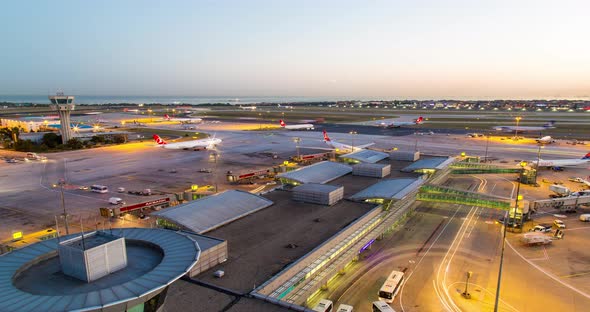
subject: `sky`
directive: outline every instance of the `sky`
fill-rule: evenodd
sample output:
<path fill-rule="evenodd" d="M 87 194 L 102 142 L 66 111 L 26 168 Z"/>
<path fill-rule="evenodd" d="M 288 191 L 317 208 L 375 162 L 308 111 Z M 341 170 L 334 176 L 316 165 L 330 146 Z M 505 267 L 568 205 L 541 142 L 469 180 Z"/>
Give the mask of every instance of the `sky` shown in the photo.
<path fill-rule="evenodd" d="M 283 1 L 57 1 L 1 1 L 0 10 L 0 95 L 40 95 L 54 93 L 57 88 L 76 95 L 243 96 L 324 96 L 429 98 L 490 97 L 503 98 L 590 97 L 590 19 L 586 16 L 590 10 L 590 1 L 518 0 L 497 0 Z"/>

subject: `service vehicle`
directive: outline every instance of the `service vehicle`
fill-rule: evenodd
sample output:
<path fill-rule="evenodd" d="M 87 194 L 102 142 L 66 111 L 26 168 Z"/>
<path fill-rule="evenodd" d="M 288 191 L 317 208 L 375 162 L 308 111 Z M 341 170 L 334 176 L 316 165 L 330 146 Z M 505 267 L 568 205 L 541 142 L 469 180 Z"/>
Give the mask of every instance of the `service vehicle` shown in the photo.
<path fill-rule="evenodd" d="M 579 220 L 583 222 L 590 222 L 590 214 L 582 214 L 579 216 Z"/>
<path fill-rule="evenodd" d="M 566 226 L 564 222 L 562 220 L 556 219 L 555 221 L 554 219 L 553 225 L 560 229 L 562 229 L 566 228 Z"/>
<path fill-rule="evenodd" d="M 353 310 L 353 306 L 345 304 L 340 304 L 336 312 L 352 312 Z"/>
<path fill-rule="evenodd" d="M 544 233 L 546 232 L 550 232 L 552 227 L 551 225 L 543 224 L 539 224 L 535 226 L 529 231 L 534 232 L 540 232 Z"/>
<path fill-rule="evenodd" d="M 113 197 L 109 198 L 109 203 L 115 205 L 121 204 L 125 204 L 121 198 L 116 197 Z"/>
<path fill-rule="evenodd" d="M 399 271 L 394 270 L 390 274 L 380 289 L 378 294 L 379 300 L 382 300 L 388 303 L 392 303 L 396 295 L 400 290 L 404 280 L 404 273 Z"/>
<path fill-rule="evenodd" d="M 372 304 L 372 312 L 395 312 L 395 310 L 385 302 L 380 300 L 381 301 L 374 301 Z"/>
<path fill-rule="evenodd" d="M 545 235 L 538 233 L 525 233 L 520 239 L 521 242 L 527 245 L 543 245 L 552 243 L 552 239 L 549 237 Z"/>

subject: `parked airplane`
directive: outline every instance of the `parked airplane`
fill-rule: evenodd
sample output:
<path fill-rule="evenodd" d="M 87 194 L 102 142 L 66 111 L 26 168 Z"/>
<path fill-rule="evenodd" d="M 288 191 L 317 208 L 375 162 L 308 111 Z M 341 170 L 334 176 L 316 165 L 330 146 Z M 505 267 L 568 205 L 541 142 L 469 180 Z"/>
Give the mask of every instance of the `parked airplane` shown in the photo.
<path fill-rule="evenodd" d="M 421 116 L 416 119 L 412 121 L 394 121 L 390 123 L 387 123 L 383 122 L 379 124 L 379 126 L 389 128 L 399 128 L 403 126 L 419 125 L 423 123 L 424 119 L 422 116 Z"/>
<path fill-rule="evenodd" d="M 547 160 L 539 159 L 538 167 L 545 167 L 549 168 L 554 167 L 574 167 L 590 163 L 590 153 L 587 153 L 585 156 L 579 159 L 567 159 L 551 160 Z M 537 164 L 537 160 L 532 160 L 529 162 L 533 165 Z"/>
<path fill-rule="evenodd" d="M 349 152 L 353 152 L 363 150 L 367 147 L 375 144 L 371 143 L 363 145 L 353 146 L 338 142 L 331 140 L 328 135 L 326 131 L 324 129 L 323 134 L 324 138 L 324 142 L 330 146 L 338 151 Z"/>
<path fill-rule="evenodd" d="M 156 134 L 154 134 L 153 137 L 157 144 L 161 147 L 167 149 L 182 149 L 187 150 L 192 149 L 196 151 L 199 150 L 213 149 L 216 145 L 222 142 L 222 140 L 218 138 L 212 137 L 214 138 L 209 138 L 196 140 L 179 142 L 173 143 L 168 143 L 161 138 Z"/>
<path fill-rule="evenodd" d="M 314 130 L 314 128 L 313 124 L 303 124 L 287 125 L 282 119 L 279 121 L 282 128 L 289 130 Z"/>
<path fill-rule="evenodd" d="M 535 139 L 536 142 L 542 144 L 549 144 L 557 142 L 549 136 L 545 136 L 540 138 Z"/>
<path fill-rule="evenodd" d="M 287 106 L 289 105 L 285 106 L 286 105 L 281 106 L 281 104 L 277 104 L 278 109 L 279 108 L 292 109 L 293 109 L 293 106 Z"/>
<path fill-rule="evenodd" d="M 498 131 L 509 132 L 516 132 L 516 131 L 520 132 L 537 131 L 541 131 L 554 128 L 555 122 L 556 121 L 551 121 L 540 127 L 536 126 L 517 126 L 519 127 L 513 126 L 497 126 L 493 128 Z"/>
<path fill-rule="evenodd" d="M 166 121 L 177 121 L 181 123 L 197 123 L 202 122 L 202 119 L 200 118 L 179 118 L 171 117 L 167 114 L 166 115 L 165 113 L 164 118 Z"/>

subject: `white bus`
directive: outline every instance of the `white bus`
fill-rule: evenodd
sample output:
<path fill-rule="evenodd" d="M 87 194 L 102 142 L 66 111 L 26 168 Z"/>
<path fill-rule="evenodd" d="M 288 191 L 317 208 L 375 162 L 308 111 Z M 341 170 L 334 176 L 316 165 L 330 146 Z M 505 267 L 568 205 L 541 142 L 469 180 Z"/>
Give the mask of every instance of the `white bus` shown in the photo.
<path fill-rule="evenodd" d="M 372 303 L 372 311 L 375 312 L 395 312 L 395 310 L 389 306 L 390 305 L 383 301 L 376 301 Z"/>
<path fill-rule="evenodd" d="M 404 280 L 404 273 L 399 271 L 394 270 L 390 274 L 378 293 L 379 300 L 382 300 L 388 303 L 392 303 L 399 290 L 400 290 Z"/>
<path fill-rule="evenodd" d="M 107 186 L 99 185 L 93 185 L 92 184 L 91 189 L 93 192 L 102 193 L 106 193 L 108 192 L 108 188 Z"/>
<path fill-rule="evenodd" d="M 321 299 L 318 303 L 312 310 L 312 311 L 321 312 L 331 312 L 333 307 L 333 302 L 327 299 Z"/>

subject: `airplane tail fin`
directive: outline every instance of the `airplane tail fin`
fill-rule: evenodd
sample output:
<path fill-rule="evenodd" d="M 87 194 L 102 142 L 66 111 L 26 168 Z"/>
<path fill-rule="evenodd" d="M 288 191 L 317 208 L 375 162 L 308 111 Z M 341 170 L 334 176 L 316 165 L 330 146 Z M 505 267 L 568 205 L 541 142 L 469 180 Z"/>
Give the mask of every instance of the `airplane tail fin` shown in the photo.
<path fill-rule="evenodd" d="M 416 124 L 421 124 L 423 121 L 423 117 L 421 116 L 419 116 L 415 121 Z"/>
<path fill-rule="evenodd" d="M 285 122 L 281 119 L 279 122 L 280 122 L 281 127 L 285 127 L 286 126 Z"/>
<path fill-rule="evenodd" d="M 326 131 L 324 129 L 323 132 L 324 140 L 325 142 L 329 142 L 331 141 Z"/>
<path fill-rule="evenodd" d="M 164 117 L 165 120 L 170 120 L 170 116 L 167 114 L 165 114 Z"/>
<path fill-rule="evenodd" d="M 154 133 L 153 138 L 156 142 L 159 145 L 163 145 L 168 143 L 165 141 L 160 137 L 156 134 L 155 135 Z"/>
<path fill-rule="evenodd" d="M 581 158 L 585 160 L 590 159 L 590 153 L 588 153 L 583 157 Z"/>

